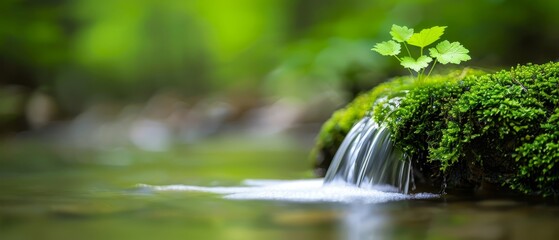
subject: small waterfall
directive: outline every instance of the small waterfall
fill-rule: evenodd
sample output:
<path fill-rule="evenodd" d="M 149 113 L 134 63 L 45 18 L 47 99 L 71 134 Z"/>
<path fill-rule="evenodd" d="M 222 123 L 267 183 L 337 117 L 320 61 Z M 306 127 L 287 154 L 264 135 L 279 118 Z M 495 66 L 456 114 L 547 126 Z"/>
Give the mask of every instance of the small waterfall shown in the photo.
<path fill-rule="evenodd" d="M 334 157 L 325 177 L 324 185 L 354 185 L 361 188 L 372 189 L 376 189 L 386 191 L 397 191 L 408 194 L 410 182 L 412 180 L 411 165 L 410 161 L 406 159 L 403 153 L 395 148 L 390 136 L 389 129 L 383 124 L 376 123 L 371 116 L 366 116 L 354 125 L 345 138 Z M 393 110 L 398 104 L 400 99 L 391 99 L 388 103 Z"/>
<path fill-rule="evenodd" d="M 220 194 L 226 199 L 245 200 L 264 200 L 306 202 L 367 203 L 365 204 L 379 203 L 409 199 L 425 199 L 439 197 L 435 194 L 423 193 L 408 194 L 412 171 L 410 162 L 406 160 L 406 156 L 396 149 L 390 138 L 390 134 L 387 127 L 374 121 L 371 116 L 366 116 L 354 125 L 340 146 L 328 171 L 325 179 L 283 180 L 246 180 L 242 186 L 213 186 L 209 187 L 186 185 L 167 185 L 157 186 L 142 184 L 138 184 L 138 191 L 144 193 L 154 191 L 187 191 L 204 192 Z M 381 98 L 374 105 L 379 105 L 390 114 L 398 107 L 401 97 Z"/>
<path fill-rule="evenodd" d="M 366 116 L 354 125 L 340 146 L 324 179 L 284 180 L 246 180 L 242 186 L 229 186 L 225 187 L 215 186 L 210 187 L 183 185 L 171 185 L 155 186 L 143 184 L 138 185 L 140 191 L 192 191 L 222 194 L 224 198 L 239 200 L 267 200 L 305 202 L 370 203 L 378 203 L 408 199 L 425 199 L 437 197 L 438 195 L 426 193 L 409 194 L 409 187 L 413 182 L 411 164 L 403 153 L 394 147 L 389 130 L 385 125 L 375 122 L 371 116 Z M 389 115 L 398 107 L 401 97 L 381 98 L 374 105 L 382 108 L 387 111 Z"/>

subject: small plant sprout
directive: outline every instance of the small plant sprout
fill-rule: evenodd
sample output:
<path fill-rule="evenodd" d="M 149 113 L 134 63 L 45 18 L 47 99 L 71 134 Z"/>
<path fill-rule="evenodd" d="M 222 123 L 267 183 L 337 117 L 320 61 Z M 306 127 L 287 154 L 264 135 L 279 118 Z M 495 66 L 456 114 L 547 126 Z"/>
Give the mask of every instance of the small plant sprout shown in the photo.
<path fill-rule="evenodd" d="M 469 50 L 467 49 L 458 42 L 450 42 L 446 40 L 440 42 L 433 48 L 429 48 L 429 54 L 424 54 L 425 48 L 439 40 L 444 33 L 446 26 L 436 26 L 422 30 L 414 34 L 414 30 L 405 26 L 393 25 L 390 32 L 392 40 L 377 43 L 372 50 L 384 56 L 393 56 L 399 61 L 401 65 L 409 71 L 412 76 L 414 75 L 412 70 L 416 73 L 417 79 L 421 81 L 428 78 L 437 63 L 446 64 L 450 63 L 457 64 L 471 59 L 468 54 Z M 416 58 L 413 57 L 408 45 L 414 46 L 419 48 L 419 56 Z M 406 49 L 407 56 L 399 56 L 402 48 L 401 45 Z M 431 62 L 433 62 L 426 77 L 423 75 Z"/>

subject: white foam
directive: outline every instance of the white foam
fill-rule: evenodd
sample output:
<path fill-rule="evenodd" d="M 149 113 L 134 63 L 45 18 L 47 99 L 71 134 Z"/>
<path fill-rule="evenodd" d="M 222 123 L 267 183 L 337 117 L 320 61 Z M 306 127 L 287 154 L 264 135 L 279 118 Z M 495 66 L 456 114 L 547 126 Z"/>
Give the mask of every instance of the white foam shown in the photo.
<path fill-rule="evenodd" d="M 428 193 L 408 194 L 404 194 L 392 192 L 385 192 L 373 189 L 363 189 L 352 186 L 338 185 L 333 185 L 323 186 L 323 179 L 311 179 L 307 180 L 245 180 L 244 186 L 224 187 L 209 187 L 182 185 L 173 185 L 155 186 L 143 184 L 139 184 L 138 187 L 150 189 L 156 191 L 190 191 L 214 193 L 223 195 L 223 198 L 239 200 L 268 200 L 281 201 L 304 202 L 334 202 L 349 203 L 353 202 L 368 203 L 378 203 L 410 199 L 422 199 L 439 197 L 438 195 Z"/>

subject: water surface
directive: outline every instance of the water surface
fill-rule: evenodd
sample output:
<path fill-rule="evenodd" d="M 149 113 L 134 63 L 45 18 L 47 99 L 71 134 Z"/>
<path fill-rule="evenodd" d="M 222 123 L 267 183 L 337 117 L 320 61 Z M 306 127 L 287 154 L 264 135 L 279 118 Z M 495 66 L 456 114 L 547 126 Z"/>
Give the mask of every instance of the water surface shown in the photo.
<path fill-rule="evenodd" d="M 425 199 L 398 197 L 382 201 L 367 201 L 373 192 L 357 190 L 357 198 L 339 201 L 325 193 L 332 201 L 317 199 L 298 201 L 287 199 L 259 198 L 253 195 L 278 184 L 305 191 L 318 189 L 316 179 L 312 179 L 307 153 L 309 149 L 287 139 L 259 141 L 233 139 L 212 141 L 195 145 L 179 146 L 168 152 L 154 153 L 125 148 L 105 150 L 82 150 L 57 147 L 45 147 L 40 144 L 4 142 L 0 145 L 0 239 L 253 239 L 522 239 L 559 239 L 559 206 L 554 203 L 505 198 L 467 198 L 448 195 Z M 155 190 L 138 184 L 154 186 L 196 186 L 206 190 L 227 189 L 234 194 L 248 194 L 235 197 L 218 191 L 179 191 Z M 402 196 L 393 193 L 379 196 Z"/>

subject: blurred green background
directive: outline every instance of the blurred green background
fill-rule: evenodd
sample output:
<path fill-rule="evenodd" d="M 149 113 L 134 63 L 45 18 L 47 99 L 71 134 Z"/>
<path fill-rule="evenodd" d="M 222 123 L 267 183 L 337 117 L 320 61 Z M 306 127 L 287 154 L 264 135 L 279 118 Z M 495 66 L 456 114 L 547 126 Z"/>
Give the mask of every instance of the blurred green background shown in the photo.
<path fill-rule="evenodd" d="M 194 110 L 203 112 L 200 122 L 222 116 L 224 123 L 254 124 L 254 109 L 270 109 L 255 115 L 285 116 L 295 112 L 292 122 L 318 124 L 355 95 L 394 75 L 405 74 L 393 59 L 383 58 L 369 51 L 375 43 L 389 38 L 388 32 L 392 24 L 406 25 L 419 29 L 436 25 L 448 26 L 444 38 L 459 42 L 470 49 L 473 60 L 465 64 L 490 71 L 526 62 L 542 63 L 559 59 L 559 2 L 546 0 L 461 0 L 453 1 L 431 0 L 372 1 L 360 0 L 210 0 L 117 0 L 109 1 L 87 0 L 2 0 L 0 4 L 0 132 L 5 136 L 24 130 L 48 127 L 60 121 L 75 119 L 92 109 L 113 120 L 122 118 L 124 109 L 132 103 L 147 118 L 169 118 L 180 109 L 190 113 Z M 190 123 L 186 116 L 194 116 L 184 113 L 174 121 Z M 260 121 L 261 124 L 281 124 L 273 121 Z"/>

